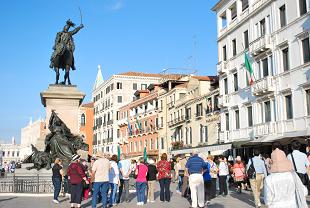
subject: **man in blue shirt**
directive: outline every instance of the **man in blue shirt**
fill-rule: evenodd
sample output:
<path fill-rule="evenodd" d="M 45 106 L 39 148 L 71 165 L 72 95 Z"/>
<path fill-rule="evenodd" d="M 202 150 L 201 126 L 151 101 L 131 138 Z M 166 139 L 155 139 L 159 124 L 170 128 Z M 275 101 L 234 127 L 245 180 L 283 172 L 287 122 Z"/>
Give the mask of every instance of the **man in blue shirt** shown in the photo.
<path fill-rule="evenodd" d="M 189 185 L 191 192 L 192 208 L 197 208 L 197 205 L 199 205 L 199 207 L 204 207 L 204 183 L 203 174 L 206 169 L 207 169 L 207 165 L 205 161 L 200 157 L 198 156 L 198 152 L 194 150 L 192 154 L 192 157 L 190 157 L 186 164 L 186 167 L 189 174 Z M 198 203 L 197 203 L 197 199 L 198 199 Z"/>
<path fill-rule="evenodd" d="M 261 191 L 263 188 L 264 177 L 268 176 L 267 175 L 267 172 L 266 167 L 264 162 L 261 158 L 260 155 L 260 151 L 257 149 L 255 149 L 254 152 L 254 156 L 251 162 L 251 158 L 249 161 L 247 165 L 247 170 L 248 170 L 253 161 L 254 168 L 256 173 L 256 177 L 254 179 L 250 179 L 250 181 L 251 189 L 252 189 L 255 201 L 255 206 L 258 207 L 256 208 L 261 207 L 260 197 Z"/>

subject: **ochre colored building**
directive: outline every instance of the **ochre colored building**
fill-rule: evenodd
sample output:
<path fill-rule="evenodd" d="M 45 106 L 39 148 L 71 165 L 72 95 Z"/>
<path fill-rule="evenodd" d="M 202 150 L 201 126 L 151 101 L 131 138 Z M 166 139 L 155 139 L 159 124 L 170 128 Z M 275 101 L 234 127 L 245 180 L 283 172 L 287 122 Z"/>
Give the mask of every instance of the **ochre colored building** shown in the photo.
<path fill-rule="evenodd" d="M 93 130 L 94 112 L 94 103 L 92 102 L 90 103 L 82 104 L 79 109 L 79 132 L 82 137 L 84 137 L 84 141 L 89 145 L 89 149 L 88 154 L 91 155 L 92 155 L 93 151 Z"/>

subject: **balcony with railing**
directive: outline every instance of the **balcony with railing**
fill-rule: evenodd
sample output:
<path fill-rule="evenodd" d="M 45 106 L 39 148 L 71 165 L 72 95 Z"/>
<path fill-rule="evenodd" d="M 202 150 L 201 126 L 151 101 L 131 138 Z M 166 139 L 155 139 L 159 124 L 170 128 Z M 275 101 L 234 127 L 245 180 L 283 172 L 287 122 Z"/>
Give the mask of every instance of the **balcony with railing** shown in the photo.
<path fill-rule="evenodd" d="M 266 77 L 258 80 L 254 82 L 253 87 L 253 94 L 256 96 L 258 96 L 266 94 L 274 91 L 275 90 L 275 86 L 274 79 L 272 76 L 268 76 Z"/>
<path fill-rule="evenodd" d="M 270 34 L 267 34 L 263 36 L 258 38 L 252 42 L 250 43 L 249 48 L 250 46 L 250 51 L 255 55 L 257 55 L 261 53 L 266 51 L 267 50 L 272 48 L 271 38 Z"/>
<path fill-rule="evenodd" d="M 230 102 L 230 96 L 228 95 L 222 95 L 218 97 L 218 103 L 219 107 L 228 107 Z"/>
<path fill-rule="evenodd" d="M 201 111 L 202 112 L 197 112 L 195 116 L 196 116 L 196 119 L 201 119 L 203 116 L 203 112 Z"/>
<path fill-rule="evenodd" d="M 163 108 L 164 107 L 157 107 L 154 109 L 158 112 L 162 112 Z"/>
<path fill-rule="evenodd" d="M 133 130 L 133 131 L 128 133 L 128 137 L 142 136 L 144 135 L 157 133 L 160 128 L 158 127 L 148 127 L 146 128 L 142 128 L 141 130 L 137 129 Z"/>
<path fill-rule="evenodd" d="M 121 119 L 117 121 L 117 125 L 120 126 L 124 126 L 128 125 L 128 121 L 125 117 L 124 119 Z"/>
<path fill-rule="evenodd" d="M 180 124 L 186 121 L 186 117 L 183 115 L 179 117 L 168 122 L 168 126 L 170 126 L 168 127 Z"/>
<path fill-rule="evenodd" d="M 228 73 L 228 62 L 227 61 L 223 61 L 217 64 L 217 70 L 218 74 Z"/>
<path fill-rule="evenodd" d="M 107 125 L 109 125 L 113 124 L 113 120 L 109 120 L 108 122 L 107 120 Z"/>
<path fill-rule="evenodd" d="M 225 143 L 229 142 L 231 138 L 230 137 L 230 132 L 228 131 L 221 131 L 220 134 L 219 143 Z"/>
<path fill-rule="evenodd" d="M 277 123 L 275 122 L 266 122 L 268 123 L 263 123 L 254 125 L 254 134 L 255 136 L 260 135 L 266 135 L 273 134 L 278 132 L 277 127 Z"/>
<path fill-rule="evenodd" d="M 167 104 L 168 108 L 171 108 L 175 106 L 175 103 L 173 101 Z"/>

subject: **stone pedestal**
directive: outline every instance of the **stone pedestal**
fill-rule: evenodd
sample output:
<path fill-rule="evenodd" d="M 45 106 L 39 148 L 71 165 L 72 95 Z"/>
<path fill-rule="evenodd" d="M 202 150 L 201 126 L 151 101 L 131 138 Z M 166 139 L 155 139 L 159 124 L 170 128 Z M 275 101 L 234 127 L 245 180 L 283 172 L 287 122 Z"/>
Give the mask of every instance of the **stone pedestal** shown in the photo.
<path fill-rule="evenodd" d="M 79 125 L 78 110 L 85 96 L 86 95 L 82 92 L 74 85 L 66 86 L 68 85 L 53 85 L 51 84 L 46 91 L 41 92 L 41 101 L 43 105 L 46 109 L 46 136 L 49 132 L 48 125 L 52 110 L 54 110 L 60 118 L 67 126 L 73 134 L 79 134 Z"/>

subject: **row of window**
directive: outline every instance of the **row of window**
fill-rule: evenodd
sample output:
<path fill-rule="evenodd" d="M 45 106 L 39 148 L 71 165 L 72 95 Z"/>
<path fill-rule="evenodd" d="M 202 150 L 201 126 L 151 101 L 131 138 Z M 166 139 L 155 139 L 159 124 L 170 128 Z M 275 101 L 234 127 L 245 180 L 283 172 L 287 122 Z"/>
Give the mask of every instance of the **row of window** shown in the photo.
<path fill-rule="evenodd" d="M 143 151 L 143 150 L 146 145 L 148 149 L 151 150 L 158 150 L 159 148 L 164 149 L 165 144 L 164 143 L 164 139 L 162 136 L 159 142 L 159 138 L 153 139 L 148 139 L 150 140 L 145 139 L 144 141 L 134 141 L 129 143 L 129 151 L 128 153 L 136 152 L 140 152 Z"/>
<path fill-rule="evenodd" d="M 108 112 L 108 113 L 103 115 L 103 117 L 98 117 L 94 119 L 94 126 L 99 126 L 103 124 L 108 124 L 112 122 L 113 122 L 113 112 L 111 111 L 112 112 Z"/>
<path fill-rule="evenodd" d="M 106 142 L 109 140 L 109 142 L 112 142 L 113 140 L 113 127 L 112 129 L 108 129 L 105 131 L 101 133 L 95 134 L 93 136 L 93 145 L 100 145 L 102 140 Z"/>
<path fill-rule="evenodd" d="M 107 87 L 106 87 L 105 91 L 105 95 L 109 94 L 114 89 L 114 85 L 113 83 L 111 84 Z M 103 94 L 102 90 L 100 93 L 96 95 L 93 99 L 94 102 L 96 102 L 100 99 L 104 97 Z M 117 82 L 116 85 L 116 89 L 123 89 L 123 85 L 122 84 L 124 83 L 120 82 Z M 147 88 L 147 84 L 141 84 L 141 88 L 139 89 L 143 90 L 146 90 Z M 131 89 L 135 90 L 138 90 L 138 85 L 137 83 L 133 83 L 133 88 Z M 119 97 L 117 102 L 122 103 L 122 101 L 119 101 Z"/>
<path fill-rule="evenodd" d="M 237 17 L 237 13 L 242 14 L 240 13 L 244 11 L 249 7 L 249 3 L 248 0 L 241 0 L 242 4 L 242 11 L 240 12 L 237 11 L 237 2 L 234 2 L 229 9 L 231 14 L 231 22 L 233 22 Z M 287 23 L 286 16 L 286 8 L 285 4 L 280 7 L 279 8 L 279 19 L 280 27 L 284 27 Z M 299 15 L 301 16 L 307 13 L 307 0 L 296 0 L 296 2 L 299 6 Z M 220 14 L 221 22 L 221 29 L 226 28 L 228 23 L 227 21 L 227 17 L 226 10 L 221 16 Z"/>
<path fill-rule="evenodd" d="M 203 116 L 204 112 L 203 114 L 204 110 L 206 115 L 211 112 L 219 109 L 218 106 L 218 96 L 215 96 L 213 99 L 213 104 L 211 98 L 209 98 L 205 101 L 207 102 L 205 107 L 204 109 L 203 103 L 196 104 L 196 111 L 195 116 L 198 117 L 199 117 Z M 183 111 L 183 109 L 179 109 L 179 110 L 170 114 L 170 121 L 181 118 L 184 116 Z M 191 107 L 187 107 L 186 109 L 185 107 L 185 119 L 188 120 L 192 118 L 192 112 Z"/>
<path fill-rule="evenodd" d="M 19 157 L 20 152 L 18 151 L 14 152 L 16 151 L 2 151 L 2 157 Z"/>
<path fill-rule="evenodd" d="M 187 145 L 192 144 L 192 128 L 190 127 L 185 127 L 185 138 L 184 140 L 183 129 L 182 127 L 179 128 L 177 128 L 171 137 L 171 140 L 174 141 L 185 141 L 183 142 Z M 207 143 L 208 141 L 208 126 L 204 126 L 201 124 L 200 123 L 199 130 L 199 142 L 202 143 Z"/>
<path fill-rule="evenodd" d="M 270 16 L 266 16 L 268 17 L 264 18 L 257 23 L 255 24 L 254 37 L 256 39 L 263 36 L 268 33 L 271 33 L 271 29 Z M 287 25 L 286 10 L 286 6 L 284 3 L 279 9 L 279 24 L 281 28 Z M 243 34 L 243 47 L 244 47 L 241 51 L 248 48 L 249 46 L 249 33 L 247 29 Z M 307 13 L 307 9 L 306 0 L 299 0 L 300 11 L 300 15 Z M 236 56 L 237 54 L 237 40 L 233 39 L 231 42 L 232 53 L 232 57 Z M 222 48 L 222 61 L 226 61 L 228 57 L 227 56 L 227 47 L 225 44 Z"/>
<path fill-rule="evenodd" d="M 153 107 L 155 103 L 155 107 L 157 110 L 158 106 L 158 101 L 156 100 L 152 100 L 139 106 L 132 109 L 130 110 L 132 111 L 131 115 L 137 115 L 142 112 L 141 111 L 142 110 L 144 114 L 148 109 L 149 107 Z M 140 112 L 139 111 L 140 108 Z"/>
<path fill-rule="evenodd" d="M 260 110 L 261 116 L 260 114 L 261 121 L 262 123 L 267 122 L 276 121 L 277 119 L 276 106 L 275 107 L 276 104 L 274 100 L 270 100 L 263 102 L 258 106 L 260 106 Z M 293 111 L 292 95 L 290 94 L 285 96 L 284 97 L 284 103 L 286 119 L 293 119 L 294 116 Z M 254 123 L 253 120 L 253 110 L 252 106 L 248 106 L 247 109 L 247 123 L 248 127 L 252 127 Z M 239 109 L 234 110 L 234 118 L 235 120 L 234 125 L 235 125 L 233 129 L 240 129 L 240 116 Z M 306 95 L 307 115 L 310 116 L 310 89 L 308 89 L 304 91 Z M 225 113 L 225 130 L 230 130 L 230 115 L 227 111 L 227 113 Z"/>
<path fill-rule="evenodd" d="M 255 78 L 258 80 L 264 78 L 268 76 L 274 75 L 273 65 L 274 61 L 274 58 L 272 54 L 263 58 L 262 58 L 254 63 L 253 66 L 255 74 Z M 284 72 L 289 70 L 291 69 L 290 62 L 290 58 L 291 56 L 289 50 L 289 46 L 288 46 L 281 48 L 281 62 L 282 68 Z M 309 37 L 307 37 L 301 40 L 303 61 L 304 64 L 310 62 L 310 50 Z M 237 71 L 233 75 L 233 85 L 232 92 L 235 92 L 239 90 L 238 75 Z M 223 86 L 224 90 L 223 93 L 228 95 L 229 91 L 228 86 L 229 86 L 228 82 L 228 78 L 227 77 L 223 79 Z M 247 72 L 245 71 L 246 86 L 249 86 L 249 77 Z"/>

